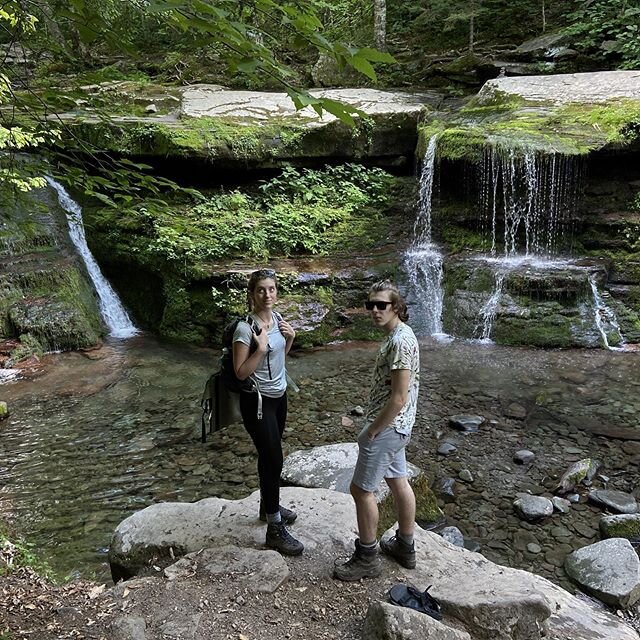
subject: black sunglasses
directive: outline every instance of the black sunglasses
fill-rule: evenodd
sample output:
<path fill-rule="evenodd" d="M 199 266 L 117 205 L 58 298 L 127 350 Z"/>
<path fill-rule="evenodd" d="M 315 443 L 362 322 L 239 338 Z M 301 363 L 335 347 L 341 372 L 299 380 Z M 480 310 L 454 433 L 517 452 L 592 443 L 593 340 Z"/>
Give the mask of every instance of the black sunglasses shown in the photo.
<path fill-rule="evenodd" d="M 383 312 L 387 307 L 393 303 L 390 301 L 366 300 L 365 303 L 365 308 L 370 311 L 371 311 L 375 308 Z"/>

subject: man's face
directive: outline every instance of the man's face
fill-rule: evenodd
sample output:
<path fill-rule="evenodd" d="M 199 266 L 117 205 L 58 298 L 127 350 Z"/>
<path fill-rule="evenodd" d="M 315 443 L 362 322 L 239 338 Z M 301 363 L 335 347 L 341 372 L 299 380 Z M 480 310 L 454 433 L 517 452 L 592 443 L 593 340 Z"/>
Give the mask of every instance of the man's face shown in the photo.
<path fill-rule="evenodd" d="M 391 299 L 391 293 L 388 291 L 383 291 L 371 293 L 366 308 L 373 307 L 370 311 L 371 317 L 374 324 L 379 327 L 383 327 L 393 320 L 397 317 L 397 311 L 393 306 Z"/>

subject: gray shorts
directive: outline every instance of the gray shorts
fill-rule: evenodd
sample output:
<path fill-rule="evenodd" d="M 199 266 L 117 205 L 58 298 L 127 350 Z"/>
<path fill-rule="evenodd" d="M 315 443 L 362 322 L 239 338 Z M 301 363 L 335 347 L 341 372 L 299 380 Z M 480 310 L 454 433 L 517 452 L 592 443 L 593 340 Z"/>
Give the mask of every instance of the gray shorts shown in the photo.
<path fill-rule="evenodd" d="M 369 439 L 367 434 L 368 424 L 360 433 L 358 437 L 359 452 L 352 482 L 362 490 L 372 492 L 376 490 L 383 478 L 396 478 L 408 476 L 406 461 L 405 448 L 410 438 L 405 435 L 397 433 L 394 428 L 390 427 L 381 432 L 373 441 Z"/>

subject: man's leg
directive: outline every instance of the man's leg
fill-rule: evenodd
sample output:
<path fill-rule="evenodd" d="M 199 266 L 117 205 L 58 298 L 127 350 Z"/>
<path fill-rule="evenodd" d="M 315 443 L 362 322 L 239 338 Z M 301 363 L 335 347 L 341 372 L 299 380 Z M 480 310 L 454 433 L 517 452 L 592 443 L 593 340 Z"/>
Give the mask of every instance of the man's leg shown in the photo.
<path fill-rule="evenodd" d="M 415 529 L 415 524 L 416 506 L 415 495 L 407 477 L 400 477 L 398 478 L 387 478 L 385 479 L 393 495 L 397 513 L 400 534 L 407 537 L 413 537 Z"/>
<path fill-rule="evenodd" d="M 413 569 L 416 565 L 416 558 L 414 540 L 416 505 L 414 492 L 409 483 L 407 475 L 405 450 L 406 442 L 398 451 L 385 479 L 393 495 L 398 518 L 398 530 L 395 536 L 389 539 L 381 540 L 380 546 L 383 552 L 397 560 L 404 568 Z"/>
<path fill-rule="evenodd" d="M 360 543 L 366 546 L 374 544 L 377 540 L 377 528 L 379 516 L 378 507 L 373 492 L 363 490 L 352 482 L 350 487 L 350 491 L 355 503 Z"/>

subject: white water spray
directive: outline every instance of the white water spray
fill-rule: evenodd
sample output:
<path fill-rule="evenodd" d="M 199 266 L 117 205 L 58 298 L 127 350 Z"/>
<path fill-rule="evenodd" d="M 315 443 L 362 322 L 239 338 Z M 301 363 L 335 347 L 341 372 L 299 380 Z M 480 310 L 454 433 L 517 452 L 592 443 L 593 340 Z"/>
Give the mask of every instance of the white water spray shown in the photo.
<path fill-rule="evenodd" d="M 82 217 L 81 207 L 71 198 L 62 185 L 50 177 L 46 177 L 47 183 L 56 191 L 60 205 L 66 211 L 70 237 L 82 258 L 98 295 L 100 312 L 111 336 L 119 338 L 128 338 L 137 334 L 138 330 L 133 324 L 116 293 L 103 275 L 96 261 L 87 245 Z"/>
<path fill-rule="evenodd" d="M 596 326 L 602 338 L 603 343 L 605 347 L 610 350 L 615 350 L 618 348 L 610 346 L 608 336 L 618 334 L 618 345 L 624 345 L 624 339 L 618 322 L 614 312 L 606 305 L 597 287 L 596 279 L 594 274 L 590 274 L 588 279 L 592 291 L 594 303 L 594 316 Z"/>
<path fill-rule="evenodd" d="M 413 310 L 412 317 L 412 325 L 420 335 L 443 335 L 442 324 L 443 292 L 442 288 L 443 270 L 443 257 L 439 250 L 431 241 L 431 224 L 432 200 L 437 142 L 437 136 L 432 136 L 429 141 L 422 165 L 419 191 L 418 210 L 414 226 L 414 237 L 411 247 L 405 254 L 403 264 L 409 280 L 409 300 Z"/>

